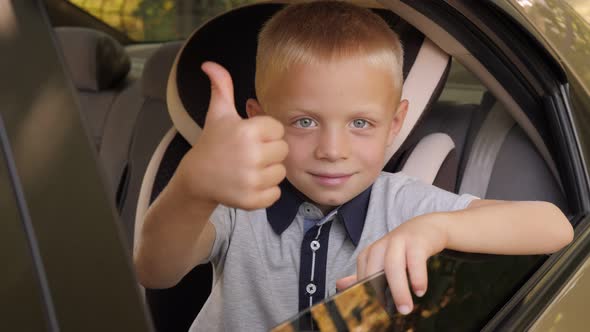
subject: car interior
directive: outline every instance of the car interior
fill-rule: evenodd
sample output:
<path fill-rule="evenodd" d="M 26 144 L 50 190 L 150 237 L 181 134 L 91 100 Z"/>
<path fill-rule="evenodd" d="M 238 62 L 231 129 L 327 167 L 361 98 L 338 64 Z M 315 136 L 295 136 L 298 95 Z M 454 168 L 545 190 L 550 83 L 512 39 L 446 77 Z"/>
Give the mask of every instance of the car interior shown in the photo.
<path fill-rule="evenodd" d="M 119 213 L 121 225 L 131 252 L 135 233 L 141 224 L 142 216 L 170 179 L 182 157 L 197 139 L 205 117 L 210 95 L 208 78 L 198 69 L 204 60 L 214 60 L 225 66 L 233 76 L 237 110 L 245 118 L 245 99 L 255 97 L 254 74 L 256 35 L 264 21 L 284 5 L 277 3 L 260 3 L 231 10 L 208 21 L 186 39 L 152 44 L 127 44 L 118 36 L 88 24 L 73 26 L 64 21 L 54 20 L 54 32 L 61 48 L 64 64 L 77 91 L 81 114 L 103 170 L 105 184 Z M 456 39 L 441 26 L 401 2 L 393 2 L 386 7 L 376 3 L 370 5 L 400 35 L 405 53 L 403 98 L 410 100 L 410 112 L 399 137 L 388 153 L 383 171 L 404 172 L 455 193 L 469 193 L 482 198 L 510 200 L 543 200 L 552 202 L 567 213 L 568 205 L 555 160 L 535 123 L 506 88 Z M 213 282 L 212 266 L 204 265 L 194 269 L 174 288 L 162 290 L 146 290 L 146 297 L 157 331 L 186 331 L 209 294 Z"/>

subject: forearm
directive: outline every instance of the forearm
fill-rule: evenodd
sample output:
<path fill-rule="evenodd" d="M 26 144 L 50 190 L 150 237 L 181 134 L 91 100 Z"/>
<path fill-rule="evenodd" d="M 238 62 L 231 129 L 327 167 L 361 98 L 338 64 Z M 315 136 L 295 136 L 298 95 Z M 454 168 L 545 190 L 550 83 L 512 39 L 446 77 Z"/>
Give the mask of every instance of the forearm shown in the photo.
<path fill-rule="evenodd" d="M 134 261 L 136 272 L 141 284 L 150 288 L 166 288 L 174 285 L 199 262 L 203 261 L 209 254 L 214 236 L 206 226 L 210 216 L 217 204 L 211 201 L 187 196 L 186 191 L 182 187 L 182 180 L 175 176 L 170 182 L 147 212 L 137 238 L 134 250 Z"/>
<path fill-rule="evenodd" d="M 505 254 L 536 254 L 551 253 L 560 249 L 571 241 L 573 236 L 573 231 L 570 223 L 560 210 L 551 203 L 534 201 L 526 202 L 482 201 L 475 201 L 466 209 L 447 213 L 443 213 L 444 226 L 447 236 L 447 248 L 460 251 L 469 252 Z"/>

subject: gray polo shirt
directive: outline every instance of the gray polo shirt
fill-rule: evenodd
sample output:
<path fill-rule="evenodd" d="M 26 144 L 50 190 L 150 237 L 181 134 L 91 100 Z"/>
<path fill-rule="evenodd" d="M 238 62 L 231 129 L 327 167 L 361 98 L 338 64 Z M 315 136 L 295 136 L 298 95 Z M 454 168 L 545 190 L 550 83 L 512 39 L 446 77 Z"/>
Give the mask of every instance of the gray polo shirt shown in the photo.
<path fill-rule="evenodd" d="M 457 195 L 423 183 L 402 173 L 381 173 L 372 186 L 327 216 L 323 215 L 319 208 L 303 200 L 288 183 L 282 186 L 282 196 L 271 208 L 249 211 L 219 206 L 210 218 L 216 229 L 216 237 L 209 259 L 214 265 L 214 285 L 210 296 L 191 327 L 190 331 L 266 331 L 281 322 L 294 316 L 300 309 L 335 293 L 335 281 L 356 272 L 356 256 L 366 247 L 411 218 L 426 213 L 464 209 L 476 197 L 469 195 Z"/>

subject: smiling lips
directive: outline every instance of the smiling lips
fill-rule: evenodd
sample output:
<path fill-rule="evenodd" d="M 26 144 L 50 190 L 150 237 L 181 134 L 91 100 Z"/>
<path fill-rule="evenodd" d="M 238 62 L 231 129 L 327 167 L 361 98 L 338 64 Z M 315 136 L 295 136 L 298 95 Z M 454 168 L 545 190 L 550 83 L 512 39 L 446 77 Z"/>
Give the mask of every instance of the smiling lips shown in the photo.
<path fill-rule="evenodd" d="M 326 186 L 337 186 L 343 184 L 349 179 L 351 178 L 352 174 L 319 174 L 309 173 L 316 182 L 321 185 Z"/>

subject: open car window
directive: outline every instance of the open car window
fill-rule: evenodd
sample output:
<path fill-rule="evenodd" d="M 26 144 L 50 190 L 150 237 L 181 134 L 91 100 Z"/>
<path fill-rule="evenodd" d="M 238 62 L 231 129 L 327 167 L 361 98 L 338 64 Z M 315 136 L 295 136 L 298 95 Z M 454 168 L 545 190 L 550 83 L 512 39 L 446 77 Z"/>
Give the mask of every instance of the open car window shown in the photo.
<path fill-rule="evenodd" d="M 107 0 L 99 1 L 77 0 L 65 0 L 85 11 L 103 22 L 125 34 L 132 40 L 138 42 L 158 42 L 183 39 L 189 36 L 192 31 L 210 18 L 236 7 L 261 1 L 259 0 L 218 0 L 208 1 L 182 0 Z"/>
<path fill-rule="evenodd" d="M 453 59 L 451 65 L 449 75 L 445 86 L 438 101 L 457 104 L 480 104 L 484 95 L 487 90 L 483 84 L 467 69 L 459 62 L 455 59 Z"/>

